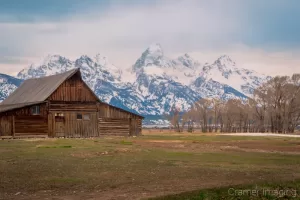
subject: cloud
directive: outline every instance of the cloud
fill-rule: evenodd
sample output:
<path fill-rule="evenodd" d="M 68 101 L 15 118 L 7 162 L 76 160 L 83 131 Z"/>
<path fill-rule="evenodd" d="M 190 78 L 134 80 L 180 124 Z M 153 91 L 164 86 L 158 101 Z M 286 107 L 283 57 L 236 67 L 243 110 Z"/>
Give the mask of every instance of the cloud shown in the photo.
<path fill-rule="evenodd" d="M 257 48 L 251 48 L 247 46 L 243 45 L 234 45 L 229 48 L 202 52 L 191 52 L 190 55 L 203 61 L 203 65 L 206 62 L 211 63 L 215 61 L 221 55 L 226 54 L 230 56 L 232 60 L 236 62 L 237 67 L 249 69 L 268 75 L 272 76 L 283 75 L 291 75 L 295 73 L 300 73 L 300 59 L 299 57 L 300 51 L 296 51 L 292 53 L 290 52 L 272 52 Z"/>
<path fill-rule="evenodd" d="M 118 2 L 112 2 L 104 10 L 102 4 L 95 4 L 79 11 L 79 15 L 75 12 L 51 19 L 39 20 L 41 13 L 37 16 L 31 16 L 29 21 L 16 21 L 10 20 L 0 23 L 0 37 L 3 41 L 0 45 L 0 55 L 1 71 L 16 70 L 28 64 L 28 58 L 32 58 L 33 62 L 48 54 L 59 54 L 73 59 L 84 54 L 92 56 L 98 53 L 108 56 L 112 62 L 121 67 L 127 67 L 133 64 L 147 46 L 154 42 L 160 42 L 167 54 L 171 56 L 183 52 L 199 52 L 194 55 L 203 55 L 199 60 L 208 60 L 218 52 L 231 53 L 239 60 L 248 56 L 231 52 L 241 52 L 239 45 L 252 47 L 243 51 L 256 59 L 258 64 L 262 58 L 255 56 L 259 48 L 262 52 L 267 46 L 259 46 L 266 31 L 260 25 L 254 26 L 252 21 L 247 18 L 248 9 L 253 9 L 253 4 L 246 5 L 237 0 L 219 1 L 215 0 L 209 1 L 199 1 L 195 0 L 185 1 L 165 1 L 155 1 L 140 3 L 132 3 L 126 4 Z M 3 57 L 20 57 L 14 68 L 11 61 L 7 62 Z M 250 34 L 253 27 L 261 27 L 254 33 Z M 290 50 L 284 48 L 284 54 Z M 269 54 L 276 53 L 269 50 Z M 265 43 L 270 45 L 271 41 Z M 265 19 L 264 23 L 269 22 Z M 19 60 L 23 62 L 22 66 Z"/>

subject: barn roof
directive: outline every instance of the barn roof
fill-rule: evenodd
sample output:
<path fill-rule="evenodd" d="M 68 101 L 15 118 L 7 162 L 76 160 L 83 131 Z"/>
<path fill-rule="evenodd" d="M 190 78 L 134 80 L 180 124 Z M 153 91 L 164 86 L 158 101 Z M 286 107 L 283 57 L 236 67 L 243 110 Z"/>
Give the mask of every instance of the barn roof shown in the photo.
<path fill-rule="evenodd" d="M 36 78 L 25 80 L 21 85 L 21 86 L 16 89 L 8 98 L 3 101 L 0 105 L 17 104 L 21 104 L 35 102 L 41 102 L 46 100 L 63 82 L 80 70 L 78 69 L 75 69 L 59 74 L 45 77 L 41 78 Z"/>
<path fill-rule="evenodd" d="M 29 103 L 10 104 L 3 104 L 5 105 L 0 104 L 0 113 L 3 112 L 4 112 L 20 108 L 22 108 L 27 106 L 36 105 L 41 103 L 45 103 L 43 102 L 31 102 Z"/>
<path fill-rule="evenodd" d="M 65 81 L 71 77 L 78 72 L 80 73 L 80 69 L 78 68 L 71 70 L 60 74 L 48 76 L 40 78 L 35 78 L 26 80 L 10 95 L 2 102 L 0 104 L 0 113 L 28 106 L 37 104 L 44 103 L 51 94 Z M 128 111 L 111 105 L 101 101 L 89 87 L 83 80 L 83 82 L 87 87 L 95 96 L 99 102 L 106 104 L 112 107 L 114 107 L 126 112 L 131 113 L 140 117 L 145 118 L 137 113 L 133 113 Z"/>

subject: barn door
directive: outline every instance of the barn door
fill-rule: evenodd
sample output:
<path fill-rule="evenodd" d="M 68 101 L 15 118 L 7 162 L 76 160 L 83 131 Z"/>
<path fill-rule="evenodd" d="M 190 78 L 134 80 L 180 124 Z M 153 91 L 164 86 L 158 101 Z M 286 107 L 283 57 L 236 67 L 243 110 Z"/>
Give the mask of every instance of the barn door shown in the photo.
<path fill-rule="evenodd" d="M 56 114 L 55 119 L 55 133 L 56 137 L 61 137 L 65 136 L 65 123 L 64 116 L 61 116 Z"/>
<path fill-rule="evenodd" d="M 57 137 L 61 137 L 64 136 L 64 123 L 62 122 L 55 122 L 55 129 L 56 135 Z"/>
<path fill-rule="evenodd" d="M 133 136 L 137 136 L 138 135 L 137 130 L 137 126 L 136 122 L 137 122 L 135 118 L 130 118 L 130 135 Z"/>

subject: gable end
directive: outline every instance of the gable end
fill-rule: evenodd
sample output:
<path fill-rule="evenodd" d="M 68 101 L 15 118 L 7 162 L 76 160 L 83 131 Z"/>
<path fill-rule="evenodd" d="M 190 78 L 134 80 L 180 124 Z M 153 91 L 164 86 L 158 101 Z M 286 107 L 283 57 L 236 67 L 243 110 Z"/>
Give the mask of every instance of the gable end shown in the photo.
<path fill-rule="evenodd" d="M 62 83 L 48 98 L 48 100 L 53 101 L 62 101 L 83 102 L 94 102 L 98 101 L 98 99 L 94 93 L 92 91 L 85 83 L 82 79 L 79 71 L 73 75 Z"/>

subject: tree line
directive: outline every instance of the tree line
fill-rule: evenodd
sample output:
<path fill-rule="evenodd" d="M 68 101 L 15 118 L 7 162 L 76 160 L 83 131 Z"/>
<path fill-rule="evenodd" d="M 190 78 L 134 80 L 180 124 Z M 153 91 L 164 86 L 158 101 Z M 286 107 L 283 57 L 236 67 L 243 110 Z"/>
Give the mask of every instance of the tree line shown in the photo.
<path fill-rule="evenodd" d="M 180 132 L 186 130 L 192 133 L 196 127 L 200 128 L 203 132 L 255 132 L 290 133 L 294 133 L 296 127 L 300 125 L 300 74 L 295 74 L 291 76 L 279 76 L 272 78 L 253 91 L 253 96 L 246 99 L 234 99 L 224 100 L 212 98 L 208 99 L 201 99 L 193 104 L 189 110 L 183 113 L 177 108 L 173 106 L 170 113 L 166 115 L 175 131 Z"/>

